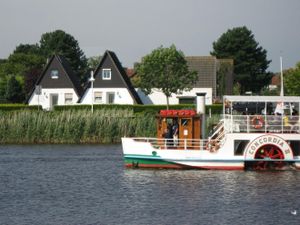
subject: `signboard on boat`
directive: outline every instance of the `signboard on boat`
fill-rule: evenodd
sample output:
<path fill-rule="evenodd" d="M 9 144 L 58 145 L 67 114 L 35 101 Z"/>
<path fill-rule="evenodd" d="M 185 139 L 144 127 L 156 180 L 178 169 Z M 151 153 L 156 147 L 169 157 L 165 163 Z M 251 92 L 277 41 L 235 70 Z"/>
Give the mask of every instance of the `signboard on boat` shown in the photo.
<path fill-rule="evenodd" d="M 274 135 L 266 134 L 268 135 L 263 135 L 258 137 L 248 144 L 245 151 L 245 158 L 248 159 L 254 159 L 257 152 L 258 150 L 263 151 L 265 145 L 266 146 L 273 146 L 276 148 L 281 150 L 284 156 L 284 159 L 293 159 L 293 155 L 292 150 L 289 144 L 282 138 L 278 136 Z"/>

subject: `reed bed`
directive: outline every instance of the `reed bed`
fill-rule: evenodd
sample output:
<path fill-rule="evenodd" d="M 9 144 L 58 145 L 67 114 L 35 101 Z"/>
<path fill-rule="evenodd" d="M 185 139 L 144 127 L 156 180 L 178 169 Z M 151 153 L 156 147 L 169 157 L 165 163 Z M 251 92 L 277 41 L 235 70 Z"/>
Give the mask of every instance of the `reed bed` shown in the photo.
<path fill-rule="evenodd" d="M 8 113 L 0 113 L 0 143 L 12 143 L 16 144 L 35 143 L 56 143 L 54 144 L 65 143 L 119 143 L 124 135 L 128 137 L 135 136 L 155 136 L 156 130 L 156 124 L 154 114 L 134 114 L 132 110 L 126 109 L 106 109 L 104 110 L 96 110 L 92 114 L 90 110 L 69 110 L 54 112 L 32 111 L 25 110 Z"/>

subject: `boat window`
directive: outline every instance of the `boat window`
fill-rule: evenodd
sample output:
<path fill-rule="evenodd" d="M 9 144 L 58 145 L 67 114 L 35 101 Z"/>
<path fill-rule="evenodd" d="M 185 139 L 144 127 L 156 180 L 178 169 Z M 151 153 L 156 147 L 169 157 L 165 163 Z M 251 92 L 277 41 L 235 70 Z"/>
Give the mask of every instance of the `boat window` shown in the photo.
<path fill-rule="evenodd" d="M 188 126 L 188 124 L 189 120 L 187 119 L 181 119 L 181 126 L 185 126 L 184 127 Z"/>
<path fill-rule="evenodd" d="M 293 150 L 293 155 L 295 156 L 299 156 L 300 154 L 300 141 L 290 141 L 290 145 L 292 150 Z"/>
<path fill-rule="evenodd" d="M 249 140 L 235 140 L 234 143 L 234 155 L 243 155 L 244 153 L 244 151 L 246 147 L 249 142 Z"/>

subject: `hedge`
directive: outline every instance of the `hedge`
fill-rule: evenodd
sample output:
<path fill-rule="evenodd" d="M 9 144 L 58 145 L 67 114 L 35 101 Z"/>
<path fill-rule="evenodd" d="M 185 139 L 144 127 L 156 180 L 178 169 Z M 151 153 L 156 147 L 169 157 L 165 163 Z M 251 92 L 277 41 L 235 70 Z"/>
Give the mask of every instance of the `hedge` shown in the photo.
<path fill-rule="evenodd" d="M 24 110 L 38 110 L 39 108 L 39 107 L 35 105 L 36 106 L 31 106 L 23 104 L 0 104 L 0 111 L 9 111 L 22 110 L 26 109 Z M 40 108 L 41 110 L 41 107 Z"/>
<path fill-rule="evenodd" d="M 139 113 L 143 112 L 156 113 L 160 110 L 162 109 L 166 109 L 166 105 L 128 105 L 108 104 L 98 104 L 93 106 L 94 110 L 107 109 L 107 110 L 114 109 L 133 110 L 134 113 Z M 32 110 L 38 110 L 38 106 L 31 106 L 23 104 L 0 104 L 0 111 L 11 111 L 27 109 Z M 62 105 L 57 105 L 54 107 L 55 111 L 76 110 L 89 110 L 91 109 L 91 105 L 85 105 L 80 104 L 76 105 L 68 105 L 60 106 Z M 208 114 L 210 109 L 211 110 L 211 114 L 221 114 L 222 112 L 222 104 L 216 104 L 214 105 L 207 105 L 206 108 L 206 113 Z M 179 104 L 177 105 L 171 105 L 170 104 L 169 109 L 195 109 L 196 106 L 192 104 Z"/>
<path fill-rule="evenodd" d="M 152 113 L 156 113 L 160 110 L 162 109 L 166 109 L 166 105 L 128 105 L 108 104 L 96 104 L 98 105 L 93 105 L 94 110 L 107 109 L 107 110 L 114 109 L 122 109 L 133 110 L 134 113 L 147 112 Z M 79 105 L 58 106 L 57 104 L 54 108 L 55 111 L 74 110 L 89 110 L 91 109 L 91 105 L 81 105 L 77 104 Z M 181 104 L 179 105 L 171 105 L 170 104 L 169 109 L 194 109 L 196 105 L 190 104 Z"/>
<path fill-rule="evenodd" d="M 133 110 L 134 113 L 146 112 L 155 113 L 162 109 L 167 109 L 166 105 L 127 105 L 107 104 L 98 104 L 93 106 L 94 110 L 105 109 L 126 109 Z M 55 111 L 59 111 L 72 109 L 77 110 L 89 110 L 91 109 L 91 105 L 85 105 L 77 104 L 79 105 L 56 106 L 54 107 Z M 207 105 L 206 108 L 206 113 L 208 114 L 210 109 L 212 114 L 221 114 L 223 108 L 222 104 L 216 104 L 212 105 Z M 196 106 L 193 104 L 180 104 L 176 105 L 169 105 L 169 109 L 195 109 Z"/>

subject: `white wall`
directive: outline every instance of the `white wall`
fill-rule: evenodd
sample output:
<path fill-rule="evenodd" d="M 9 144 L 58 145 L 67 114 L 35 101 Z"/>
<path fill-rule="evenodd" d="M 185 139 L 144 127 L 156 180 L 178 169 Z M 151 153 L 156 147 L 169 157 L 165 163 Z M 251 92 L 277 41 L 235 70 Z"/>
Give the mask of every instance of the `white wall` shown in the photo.
<path fill-rule="evenodd" d="M 108 92 L 114 92 L 115 94 L 114 104 L 134 104 L 134 101 L 129 92 L 126 88 L 93 88 L 93 92 L 102 92 L 102 104 L 108 104 L 108 100 L 107 95 Z M 92 102 L 92 93 L 91 88 L 88 88 L 84 94 L 82 98 L 80 103 L 83 104 L 91 104 Z"/>
<path fill-rule="evenodd" d="M 173 105 L 174 104 L 179 104 L 179 96 L 187 96 L 191 97 L 192 96 L 196 97 L 196 93 L 206 93 L 206 97 L 205 102 L 206 100 L 206 105 L 210 105 L 213 103 L 212 98 L 212 88 L 194 88 L 189 91 L 185 91 L 181 94 L 175 95 L 174 93 L 169 99 L 169 104 Z M 152 93 L 149 95 L 148 96 L 143 93 L 140 89 L 137 89 L 138 94 L 144 104 L 152 104 L 157 105 L 162 104 L 166 104 L 166 98 L 164 94 L 160 91 L 157 89 L 153 89 Z"/>
<path fill-rule="evenodd" d="M 29 105 L 41 105 L 43 109 L 48 110 L 50 110 L 50 94 L 58 94 L 58 105 L 65 105 L 65 93 L 72 93 L 73 95 L 72 104 L 76 104 L 79 98 L 73 88 L 66 88 L 64 89 L 42 89 L 41 94 L 39 96 L 34 93 L 33 94 L 29 100 Z"/>

